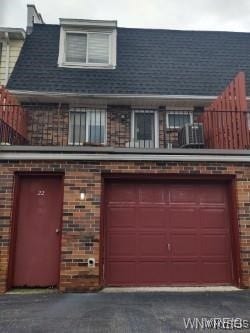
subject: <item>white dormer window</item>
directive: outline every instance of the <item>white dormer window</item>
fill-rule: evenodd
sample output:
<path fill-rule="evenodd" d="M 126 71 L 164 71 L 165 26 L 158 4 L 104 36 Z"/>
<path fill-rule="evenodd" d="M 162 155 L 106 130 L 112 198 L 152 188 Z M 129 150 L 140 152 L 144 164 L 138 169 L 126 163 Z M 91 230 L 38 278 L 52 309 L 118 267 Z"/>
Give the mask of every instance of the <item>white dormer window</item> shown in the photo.
<path fill-rule="evenodd" d="M 64 23 L 61 28 L 59 58 L 59 66 L 68 67 L 77 67 L 100 68 L 115 68 L 116 62 L 116 28 L 108 26 L 108 28 L 101 20 L 101 23 L 97 21 L 85 21 L 80 20 L 81 22 L 77 21 L 74 28 L 72 27 L 73 21 L 69 26 Z"/>
<path fill-rule="evenodd" d="M 66 37 L 65 44 L 66 44 L 65 51 L 65 58 L 66 62 L 72 63 L 93 64 L 99 64 L 110 65 L 110 40 L 111 34 L 105 33 L 96 33 L 92 32 L 84 33 L 76 33 L 70 32 L 66 33 Z"/>

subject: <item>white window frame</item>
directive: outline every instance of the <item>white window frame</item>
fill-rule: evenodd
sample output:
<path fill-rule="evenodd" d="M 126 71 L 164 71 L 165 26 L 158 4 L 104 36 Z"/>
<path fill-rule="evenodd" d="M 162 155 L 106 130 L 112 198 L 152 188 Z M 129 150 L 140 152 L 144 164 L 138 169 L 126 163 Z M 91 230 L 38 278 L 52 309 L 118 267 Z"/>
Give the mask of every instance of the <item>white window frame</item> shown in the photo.
<path fill-rule="evenodd" d="M 169 115 L 174 114 L 174 115 L 178 115 L 178 113 L 181 115 L 186 115 L 186 114 L 190 115 L 190 124 L 193 124 L 193 110 L 186 110 L 184 111 L 180 110 L 176 109 L 178 110 L 174 110 L 168 111 L 167 109 L 166 116 L 166 128 L 169 129 L 178 129 L 181 127 L 177 125 L 173 126 L 170 126 L 169 123 Z"/>
<path fill-rule="evenodd" d="M 117 34 L 116 29 L 112 30 L 96 30 L 68 29 L 64 27 L 61 27 L 60 34 L 58 65 L 59 67 L 82 68 L 91 68 L 114 69 L 116 66 L 116 44 Z M 88 36 L 91 34 L 98 34 L 104 34 L 109 36 L 109 63 L 88 63 Z M 87 62 L 70 62 L 66 61 L 66 50 L 65 46 L 66 42 L 66 37 L 67 33 L 72 34 L 83 34 L 87 35 L 86 61 Z"/>
<path fill-rule="evenodd" d="M 86 114 L 85 133 L 85 142 L 83 143 L 89 144 L 87 143 L 91 144 L 91 142 L 89 139 L 89 131 L 90 117 L 90 113 L 93 112 L 100 112 L 104 113 L 104 142 L 100 142 L 100 145 L 106 145 L 107 143 L 107 110 L 104 108 L 93 109 L 91 108 L 74 108 L 76 109 L 71 109 L 70 108 L 68 118 L 69 116 L 68 135 L 68 145 L 79 145 L 79 146 L 83 145 L 82 143 L 78 142 L 72 142 L 70 141 L 71 133 L 71 128 L 72 130 L 70 119 L 70 113 L 84 113 Z"/>
<path fill-rule="evenodd" d="M 0 65 L 2 61 L 3 50 L 3 45 L 4 47 L 3 42 L 0 38 Z"/>
<path fill-rule="evenodd" d="M 153 148 L 159 148 L 159 115 L 158 111 L 156 111 L 148 109 L 143 110 L 141 109 L 134 109 L 133 111 L 132 109 L 131 122 L 131 142 L 134 143 L 139 141 L 135 139 L 135 114 L 138 113 L 149 113 L 154 114 L 154 132 L 155 130 L 154 137 L 155 137 L 154 139 L 155 147 Z M 145 141 L 147 141 L 146 139 Z"/>

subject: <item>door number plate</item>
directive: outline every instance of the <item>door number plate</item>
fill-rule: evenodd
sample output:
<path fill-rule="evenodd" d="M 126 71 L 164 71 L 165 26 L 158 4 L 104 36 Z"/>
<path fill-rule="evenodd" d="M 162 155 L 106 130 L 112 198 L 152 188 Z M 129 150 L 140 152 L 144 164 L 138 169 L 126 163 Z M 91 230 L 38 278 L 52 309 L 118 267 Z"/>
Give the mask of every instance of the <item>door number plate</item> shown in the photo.
<path fill-rule="evenodd" d="M 38 190 L 37 195 L 38 196 L 44 196 L 45 195 L 45 191 L 43 190 Z"/>

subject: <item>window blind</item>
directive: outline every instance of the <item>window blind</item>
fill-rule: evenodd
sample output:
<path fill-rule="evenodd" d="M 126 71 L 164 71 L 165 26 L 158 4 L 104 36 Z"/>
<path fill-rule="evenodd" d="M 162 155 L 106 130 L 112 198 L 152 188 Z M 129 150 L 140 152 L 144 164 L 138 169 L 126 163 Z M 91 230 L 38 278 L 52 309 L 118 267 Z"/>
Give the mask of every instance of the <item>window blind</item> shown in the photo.
<path fill-rule="evenodd" d="M 103 63 L 108 64 L 109 62 L 109 34 L 91 33 L 89 34 L 88 35 L 88 62 L 91 63 Z"/>
<path fill-rule="evenodd" d="M 87 36 L 86 34 L 68 33 L 66 35 L 66 47 L 65 51 L 66 55 L 66 61 L 69 62 L 75 62 L 86 63 L 87 43 Z"/>
<path fill-rule="evenodd" d="M 86 134 L 86 113 L 84 112 L 71 112 L 70 114 L 69 125 L 70 123 L 69 130 L 69 142 L 75 144 L 81 144 L 85 142 Z"/>

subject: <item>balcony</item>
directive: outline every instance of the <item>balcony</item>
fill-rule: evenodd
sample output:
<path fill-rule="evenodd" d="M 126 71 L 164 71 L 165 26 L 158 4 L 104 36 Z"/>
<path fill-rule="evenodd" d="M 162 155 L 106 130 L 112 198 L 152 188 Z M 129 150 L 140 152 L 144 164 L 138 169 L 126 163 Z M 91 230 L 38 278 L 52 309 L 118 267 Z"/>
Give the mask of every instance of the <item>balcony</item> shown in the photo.
<path fill-rule="evenodd" d="M 195 148 L 202 149 L 249 149 L 250 145 L 249 134 L 249 113 L 245 111 L 206 111 L 151 109 L 132 109 L 128 107 L 119 107 L 111 106 L 106 109 L 81 107 L 77 106 L 69 108 L 68 105 L 55 104 L 25 105 L 5 105 L 0 106 L 0 145 L 50 146 L 103 147 L 149 149 Z"/>

